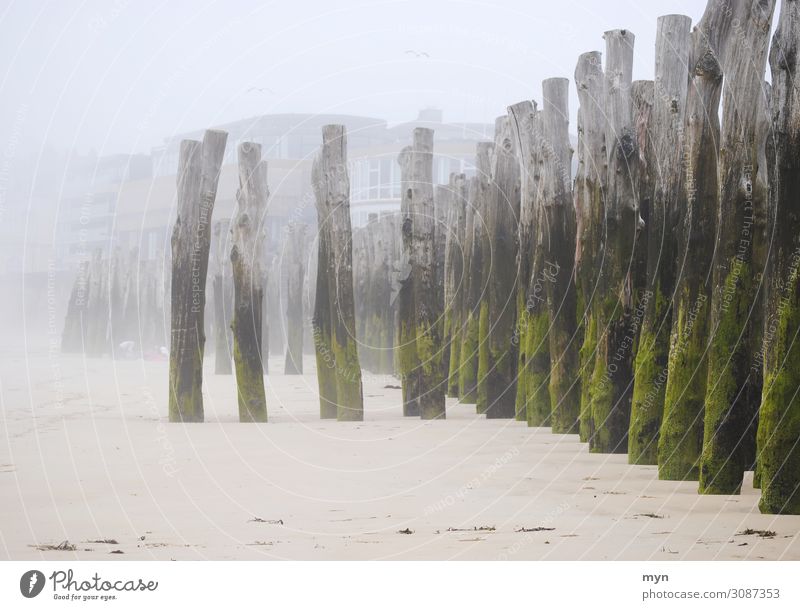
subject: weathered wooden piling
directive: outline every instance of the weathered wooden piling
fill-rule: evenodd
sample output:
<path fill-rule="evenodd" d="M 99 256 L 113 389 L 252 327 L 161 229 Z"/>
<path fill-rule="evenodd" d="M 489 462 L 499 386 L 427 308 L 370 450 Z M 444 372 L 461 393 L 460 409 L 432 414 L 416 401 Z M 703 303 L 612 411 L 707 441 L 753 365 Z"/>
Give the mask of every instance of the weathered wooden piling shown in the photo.
<path fill-rule="evenodd" d="M 648 232 L 647 220 L 652 203 L 654 190 L 655 156 L 653 146 L 653 112 L 654 80 L 637 80 L 632 82 L 632 101 L 634 113 L 634 126 L 639 149 L 637 159 L 637 202 L 640 218 L 635 238 L 634 249 L 634 258 L 632 262 L 632 287 L 634 303 L 641 305 L 647 292 Z M 639 339 L 644 308 L 640 306 L 634 310 L 634 318 L 640 311 L 638 329 L 635 340 L 634 362 L 638 351 Z"/>
<path fill-rule="evenodd" d="M 213 231 L 215 243 L 213 260 L 212 295 L 214 306 L 215 365 L 215 374 L 232 374 L 232 338 L 230 325 L 233 305 L 233 283 L 229 257 L 225 255 L 229 246 L 228 241 L 230 221 L 226 219 L 215 222 Z"/>
<path fill-rule="evenodd" d="M 765 312 L 764 353 L 764 382 L 758 432 L 758 468 L 762 494 L 759 506 L 762 513 L 779 514 L 800 514 L 800 400 L 797 390 L 800 385 L 800 343 L 797 336 L 800 325 L 800 154 L 800 106 L 796 86 L 800 31 L 800 1 L 784 0 L 770 52 L 770 62 L 772 77 L 772 130 L 768 147 L 771 244 L 767 274 L 767 295 Z"/>
<path fill-rule="evenodd" d="M 234 315 L 232 323 L 239 414 L 240 422 L 267 422 L 267 410 L 264 386 L 261 343 L 262 337 L 263 285 L 261 228 L 269 195 L 267 181 L 267 163 L 261 156 L 261 145 L 244 141 L 238 147 L 239 185 L 237 192 L 237 212 L 233 223 L 231 257 L 234 289 Z"/>
<path fill-rule="evenodd" d="M 509 123 L 512 134 L 516 141 L 517 158 L 520 165 L 520 210 L 518 227 L 516 269 L 516 326 L 512 342 L 517 350 L 515 411 L 517 421 L 527 421 L 527 379 L 529 364 L 526 350 L 527 346 L 527 335 L 530 319 L 530 311 L 526 309 L 534 250 L 534 196 L 537 188 L 532 163 L 534 104 L 529 101 L 524 101 L 508 107 Z"/>
<path fill-rule="evenodd" d="M 465 273 L 467 280 L 464 296 L 464 316 L 459 363 L 459 394 L 461 402 L 467 404 L 477 403 L 478 372 L 479 364 L 479 323 L 481 300 L 485 290 L 484 263 L 484 235 L 486 231 L 487 213 L 487 200 L 491 176 L 491 159 L 493 144 L 486 142 L 481 142 L 476 145 L 476 175 L 470 180 L 469 187 L 466 230 L 466 254 Z"/>
<path fill-rule="evenodd" d="M 569 138 L 568 78 L 551 78 L 543 82 L 543 106 L 541 115 L 543 154 L 541 198 L 545 233 L 542 245 L 545 255 L 545 264 L 552 270 L 551 279 L 545 283 L 549 321 L 548 335 L 550 359 L 549 391 L 551 406 L 551 425 L 554 433 L 577 433 L 580 405 L 579 349 L 576 312 L 576 291 L 574 279 L 574 268 L 576 229 L 575 211 L 573 205 L 571 166 L 572 154 Z"/>
<path fill-rule="evenodd" d="M 362 380 L 355 333 L 355 310 L 353 288 L 352 232 L 349 206 L 350 186 L 347 165 L 347 142 L 345 128 L 341 125 L 325 125 L 323 129 L 322 149 L 315 160 L 312 172 L 312 180 L 318 203 L 318 221 L 320 225 L 320 237 L 327 224 L 329 236 L 328 260 L 320 260 L 318 276 L 322 275 L 322 270 L 327 268 L 329 312 L 331 325 L 330 342 L 332 354 L 333 374 L 336 385 L 336 416 L 339 421 L 363 421 L 363 401 Z M 320 378 L 321 400 L 322 396 L 322 378 Z M 319 370 L 320 349 L 317 352 Z M 322 366 L 330 366 L 323 361 Z"/>
<path fill-rule="evenodd" d="M 465 271 L 466 226 L 467 206 L 467 180 L 464 174 L 451 174 L 450 183 L 452 198 L 446 225 L 445 280 L 445 327 L 448 333 L 445 348 L 449 353 L 447 375 L 447 394 L 453 397 L 459 397 L 458 379 L 460 367 L 461 339 L 464 316 L 463 311 L 465 286 L 467 282 Z"/>
<path fill-rule="evenodd" d="M 88 356 L 101 356 L 108 352 L 110 346 L 108 339 L 109 306 L 108 301 L 108 275 L 109 261 L 104 257 L 102 248 L 96 248 L 92 255 L 87 297 L 87 315 L 85 351 Z"/>
<path fill-rule="evenodd" d="M 678 227 L 676 283 L 663 414 L 658 443 L 659 478 L 666 480 L 698 480 L 703 434 L 703 417 L 707 377 L 707 352 L 711 295 L 712 261 L 716 231 L 716 204 L 718 196 L 717 166 L 719 139 L 719 124 L 718 113 L 722 83 L 722 65 L 718 57 L 719 39 L 730 27 L 731 14 L 719 8 L 714 0 L 709 0 L 704 15 L 691 34 L 689 58 L 689 80 L 685 117 L 681 186 L 678 193 L 678 209 L 682 210 Z"/>
<path fill-rule="evenodd" d="M 440 313 L 437 323 L 440 327 L 439 334 L 441 341 L 441 365 L 446 384 L 449 370 L 450 342 L 450 329 L 446 323 L 447 319 L 445 312 L 445 281 L 446 270 L 445 266 L 447 239 L 447 216 L 452 203 L 453 195 L 449 183 L 436 185 L 434 191 L 434 250 L 435 272 L 435 295 L 437 302 L 437 307 Z"/>
<path fill-rule="evenodd" d="M 517 297 L 518 316 L 517 333 L 519 346 L 516 409 L 517 419 L 526 420 L 529 426 L 549 426 L 552 410 L 549 388 L 550 370 L 549 312 L 547 306 L 547 284 L 554 280 L 554 268 L 546 262 L 544 244 L 546 223 L 542 201 L 543 191 L 542 170 L 544 159 L 544 145 L 541 113 L 532 102 L 525 101 L 509 107 L 511 122 L 518 145 L 522 193 L 520 215 L 528 225 L 529 242 L 530 273 L 524 292 Z M 519 258 L 517 268 L 524 267 L 525 261 Z"/>
<path fill-rule="evenodd" d="M 84 328 L 87 322 L 87 297 L 90 269 L 90 260 L 84 260 L 79 264 L 77 273 L 73 283 L 67 307 L 61 341 L 61 350 L 65 353 L 79 353 L 84 350 L 85 336 Z"/>
<path fill-rule="evenodd" d="M 479 363 L 478 380 L 479 406 L 485 410 L 488 419 L 515 417 L 515 407 L 517 372 L 517 347 L 513 340 L 516 323 L 516 267 L 511 262 L 517 260 L 517 240 L 520 209 L 520 170 L 508 117 L 504 116 L 497 119 L 492 164 L 492 177 L 488 201 L 486 241 L 491 247 L 484 257 L 487 281 L 487 289 L 482 301 L 481 320 L 486 327 L 479 340 L 486 342 L 484 353 L 489 357 L 484 361 Z"/>
<path fill-rule="evenodd" d="M 646 220 L 647 240 L 647 273 L 645 287 L 639 302 L 643 304 L 643 314 L 636 358 L 628 450 L 630 464 L 657 464 L 657 450 L 666 388 L 672 319 L 672 304 L 675 285 L 676 238 L 675 233 L 679 216 L 678 199 L 681 186 L 684 120 L 688 85 L 687 70 L 689 58 L 691 18 L 681 15 L 659 16 L 657 28 L 652 118 L 653 167 L 655 184 Z"/>
<path fill-rule="evenodd" d="M 414 255 L 413 242 L 413 224 L 414 220 L 411 205 L 412 191 L 411 187 L 413 166 L 413 147 L 409 146 L 403 148 L 398 157 L 398 163 L 401 169 L 401 258 L 397 272 L 398 293 L 397 297 L 398 315 L 397 359 L 402 388 L 403 416 L 419 416 L 419 389 L 418 358 L 416 340 L 414 282 L 412 272 Z"/>
<path fill-rule="evenodd" d="M 605 232 L 602 261 L 597 270 L 600 276 L 594 310 L 598 341 L 590 391 L 591 399 L 590 450 L 599 453 L 626 453 L 630 411 L 634 330 L 629 324 L 633 307 L 631 272 L 636 232 L 639 220 L 637 194 L 638 145 L 635 135 L 631 93 L 634 34 L 627 30 L 613 30 L 605 33 L 606 49 L 606 68 L 604 76 L 604 104 L 606 117 L 607 185 L 605 200 Z"/>
<path fill-rule="evenodd" d="M 337 385 L 332 333 L 333 329 L 331 283 L 331 275 L 334 262 L 331 242 L 330 215 L 325 189 L 316 194 L 317 228 L 317 266 L 314 311 L 312 319 L 312 332 L 314 340 L 319 391 L 320 419 L 335 419 L 337 415 Z M 324 189 L 324 185 L 320 184 L 317 188 Z"/>
<path fill-rule="evenodd" d="M 295 375 L 303 373 L 303 336 L 304 314 L 303 291 L 305 267 L 305 253 L 306 225 L 293 220 L 287 227 L 285 247 L 283 255 L 286 286 L 286 301 L 287 341 L 284 368 L 284 374 Z"/>
<path fill-rule="evenodd" d="M 576 314 L 583 331 L 583 340 L 580 350 L 580 364 L 581 386 L 579 421 L 579 433 L 581 441 L 588 442 L 591 434 L 591 382 L 596 356 L 598 333 L 595 311 L 599 288 L 597 271 L 600 265 L 602 240 L 604 232 L 604 202 L 608 160 L 605 150 L 605 119 L 603 105 L 604 78 L 600 52 L 583 53 L 579 58 L 575 72 L 575 82 L 579 99 L 578 126 L 578 164 L 574 195 L 577 231 L 575 257 L 577 296 Z"/>
<path fill-rule="evenodd" d="M 202 393 L 202 366 L 205 342 L 204 326 L 205 292 L 211 233 L 210 226 L 227 135 L 225 131 L 207 130 L 202 142 L 185 140 L 181 143 L 178 176 L 178 214 L 171 238 L 172 260 L 171 285 L 171 321 L 169 395 L 169 418 L 171 422 L 202 422 L 204 417 Z"/>
<path fill-rule="evenodd" d="M 410 191 L 410 210 L 412 222 L 412 242 L 411 275 L 413 283 L 418 384 L 417 388 L 418 394 L 419 413 L 422 419 L 436 419 L 445 417 L 444 372 L 442 368 L 441 309 L 436 287 L 435 214 L 433 192 L 433 130 L 425 128 L 415 128 L 411 155 L 411 172 L 408 187 Z"/>
<path fill-rule="evenodd" d="M 725 10 L 732 10 L 732 34 L 723 52 L 723 114 L 721 131 L 719 173 L 720 180 L 717 213 L 719 220 L 713 266 L 713 288 L 711 304 L 711 323 L 708 353 L 708 383 L 706 389 L 703 450 L 700 461 L 700 493 L 732 494 L 740 491 L 746 458 L 742 441 L 756 414 L 752 412 L 754 385 L 749 374 L 753 356 L 749 348 L 753 321 L 752 310 L 756 307 L 757 287 L 753 266 L 753 239 L 754 223 L 753 186 L 757 170 L 756 121 L 762 86 L 771 22 L 776 0 L 760 0 L 755 3 L 744 0 L 736 0 Z"/>

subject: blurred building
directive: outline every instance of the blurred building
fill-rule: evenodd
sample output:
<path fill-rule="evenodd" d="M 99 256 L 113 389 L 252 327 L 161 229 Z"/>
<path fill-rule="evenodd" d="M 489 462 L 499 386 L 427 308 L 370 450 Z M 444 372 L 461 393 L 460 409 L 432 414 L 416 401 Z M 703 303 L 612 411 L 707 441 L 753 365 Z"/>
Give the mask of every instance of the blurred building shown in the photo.
<path fill-rule="evenodd" d="M 351 214 L 355 226 L 366 224 L 369 213 L 400 209 L 400 168 L 397 161 L 400 150 L 411 143 L 413 129 L 420 126 L 434 129 L 434 182 L 447 183 L 451 172 L 472 173 L 476 143 L 493 137 L 493 126 L 488 124 L 445 124 L 440 110 L 421 111 L 416 120 L 390 127 L 383 119 L 346 115 L 283 114 L 260 116 L 215 126 L 229 133 L 214 213 L 215 220 L 232 218 L 235 212 L 235 196 L 238 185 L 236 152 L 238 144 L 246 141 L 260 143 L 268 165 L 269 204 L 264 221 L 269 248 L 278 249 L 281 229 L 292 219 L 314 226 L 316 222 L 315 204 L 311 184 L 312 161 L 320 146 L 322 126 L 333 123 L 343 124 L 347 128 L 351 184 Z M 89 156 L 73 160 L 66 171 L 58 209 L 55 249 L 59 267 L 73 270 L 97 248 L 138 248 L 142 258 L 151 259 L 166 253 L 176 213 L 176 182 L 180 142 L 185 139 L 203 139 L 203 130 L 175 135 L 153 150 L 150 155 L 116 155 L 98 158 Z"/>

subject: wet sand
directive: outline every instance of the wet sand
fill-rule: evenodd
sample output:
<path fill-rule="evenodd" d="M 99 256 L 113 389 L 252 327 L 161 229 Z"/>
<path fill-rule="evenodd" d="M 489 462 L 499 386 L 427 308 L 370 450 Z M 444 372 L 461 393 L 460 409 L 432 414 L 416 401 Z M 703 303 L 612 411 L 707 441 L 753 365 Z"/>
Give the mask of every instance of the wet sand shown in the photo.
<path fill-rule="evenodd" d="M 656 466 L 629 466 L 625 455 L 594 455 L 574 436 L 557 435 L 513 421 L 488 421 L 473 408 L 448 398 L 447 421 L 426 422 L 401 416 L 401 395 L 396 378 L 364 374 L 365 422 L 353 424 L 319 420 L 313 356 L 306 359 L 304 376 L 283 376 L 282 358 L 273 358 L 267 381 L 269 424 L 238 424 L 234 377 L 214 375 L 210 357 L 205 380 L 206 424 L 167 424 L 167 363 L 86 358 L 41 352 L 25 357 L 4 353 L 0 390 L 0 557 L 7 559 L 564 559 L 800 559 L 800 517 L 759 515 L 750 472 L 740 496 L 698 496 L 695 483 L 658 482 Z M 67 540 L 76 550 L 51 550 Z"/>

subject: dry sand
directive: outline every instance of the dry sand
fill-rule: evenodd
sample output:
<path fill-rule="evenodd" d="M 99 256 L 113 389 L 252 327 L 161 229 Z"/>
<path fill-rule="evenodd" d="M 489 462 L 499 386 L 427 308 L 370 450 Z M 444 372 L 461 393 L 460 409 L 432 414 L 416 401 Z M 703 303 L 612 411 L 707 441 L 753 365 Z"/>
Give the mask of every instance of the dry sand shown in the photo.
<path fill-rule="evenodd" d="M 512 421 L 487 421 L 470 406 L 448 400 L 448 420 L 432 422 L 403 418 L 395 379 L 364 374 L 365 422 L 349 424 L 318 420 L 315 375 L 283 376 L 281 359 L 272 359 L 268 385 L 269 424 L 238 424 L 233 377 L 206 373 L 206 424 L 181 425 L 166 423 L 167 363 L 94 359 L 43 352 L 25 357 L 2 354 L 0 437 L 0 558 L 18 559 L 800 559 L 800 517 L 759 515 L 750 473 L 741 496 L 698 496 L 695 483 L 658 482 L 655 467 L 628 466 L 626 455 L 593 455 L 573 436 L 556 435 Z M 75 551 L 42 550 L 36 545 L 57 545 L 68 539 Z M 774 537 L 741 534 L 747 529 L 775 531 Z M 313 357 L 306 359 L 306 371 L 314 371 Z"/>

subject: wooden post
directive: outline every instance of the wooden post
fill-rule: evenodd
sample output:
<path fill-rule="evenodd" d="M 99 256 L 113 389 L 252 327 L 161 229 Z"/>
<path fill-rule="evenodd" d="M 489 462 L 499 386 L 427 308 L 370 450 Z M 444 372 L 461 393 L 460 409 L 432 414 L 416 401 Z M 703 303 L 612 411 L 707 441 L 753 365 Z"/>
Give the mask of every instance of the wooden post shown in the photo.
<path fill-rule="evenodd" d="M 605 201 L 605 236 L 598 281 L 599 285 L 594 310 L 598 341 L 590 391 L 591 399 L 590 450 L 599 453 L 626 453 L 631 399 L 633 348 L 633 330 L 629 323 L 633 306 L 631 278 L 631 262 L 634 257 L 634 245 L 639 220 L 637 194 L 638 149 L 633 118 L 631 93 L 634 34 L 627 30 L 613 30 L 605 33 L 606 49 L 606 68 L 604 76 L 604 101 L 606 117 L 607 187 Z"/>
<path fill-rule="evenodd" d="M 305 265 L 304 260 L 306 225 L 295 221 L 290 223 L 287 228 L 286 239 L 286 247 L 284 251 L 284 267 L 286 279 L 287 307 L 286 311 L 287 325 L 287 340 L 284 369 L 284 374 L 289 375 L 303 374 L 303 323 L 304 319 L 303 298 L 303 288 Z"/>
<path fill-rule="evenodd" d="M 372 337 L 374 324 L 370 317 L 372 307 L 370 302 L 374 259 L 373 231 L 370 226 L 375 220 L 376 215 L 371 213 L 369 217 L 368 226 L 353 229 L 353 246 L 354 258 L 353 262 L 354 292 L 357 336 L 361 338 L 358 347 L 360 361 L 363 368 L 374 372 L 373 361 L 374 341 Z"/>
<path fill-rule="evenodd" d="M 355 310 L 353 290 L 352 234 L 349 203 L 350 187 L 347 169 L 347 145 L 345 128 L 341 125 L 327 125 L 323 127 L 323 140 L 322 149 L 314 164 L 312 175 L 315 194 L 323 210 L 320 220 L 328 219 L 329 244 L 328 260 L 320 262 L 319 270 L 328 269 L 328 294 L 331 329 L 330 341 L 332 350 L 333 370 L 336 386 L 337 420 L 342 421 L 363 421 L 363 397 L 360 366 L 355 335 Z"/>
<path fill-rule="evenodd" d="M 425 128 L 415 128 L 411 156 L 411 171 L 408 187 L 410 191 L 410 211 L 412 222 L 412 239 L 411 276 L 413 285 L 415 334 L 417 362 L 419 415 L 424 419 L 445 418 L 444 375 L 442 364 L 441 310 L 436 288 L 435 215 L 433 192 L 433 130 Z"/>
<path fill-rule="evenodd" d="M 717 170 L 719 135 L 718 111 L 722 84 L 722 67 L 717 55 L 719 45 L 718 37 L 729 30 L 732 15 L 713 0 L 709 0 L 704 15 L 691 34 L 688 62 L 689 78 L 684 126 L 684 138 L 681 187 L 678 192 L 678 209 L 682 210 L 678 227 L 677 264 L 667 379 L 662 420 L 658 443 L 659 478 L 666 480 L 698 480 L 703 434 L 703 415 L 707 382 L 707 346 L 709 331 L 712 261 L 716 231 L 718 187 Z"/>
<path fill-rule="evenodd" d="M 543 138 L 543 191 L 541 199 L 546 226 L 544 244 L 546 266 L 552 271 L 546 289 L 549 323 L 550 380 L 549 387 L 552 414 L 551 425 L 554 433 L 577 433 L 580 402 L 579 345 L 577 336 L 576 299 L 574 276 L 574 266 L 576 231 L 575 211 L 573 205 L 571 168 L 572 152 L 569 140 L 568 78 L 551 78 L 543 82 L 542 132 Z"/>
<path fill-rule="evenodd" d="M 517 372 L 517 347 L 513 341 L 516 322 L 516 267 L 509 263 L 517 258 L 517 240 L 520 209 L 520 170 L 508 117 L 504 116 L 497 119 L 487 222 L 488 261 L 487 290 L 483 300 L 481 318 L 486 320 L 486 332 L 481 338 L 485 343 L 488 360 L 478 374 L 479 402 L 486 401 L 484 407 L 488 419 L 515 417 L 515 407 Z"/>
<path fill-rule="evenodd" d="M 107 338 L 108 318 L 108 262 L 105 258 L 101 248 L 96 248 L 92 256 L 87 298 L 87 309 L 85 353 L 91 356 L 100 356 L 107 352 L 108 346 Z"/>
<path fill-rule="evenodd" d="M 516 302 L 516 328 L 512 340 L 517 352 L 517 372 L 515 406 L 516 420 L 526 421 L 528 400 L 527 392 L 530 367 L 527 351 L 528 337 L 531 313 L 528 301 L 528 292 L 534 255 L 535 219 L 535 202 L 538 185 L 535 179 L 536 171 L 533 165 L 534 148 L 536 144 L 534 140 L 534 125 L 535 103 L 525 101 L 508 107 L 511 131 L 516 141 L 517 156 L 520 166 L 520 217 L 518 229 L 518 244 L 516 264 L 517 279 Z"/>
<path fill-rule="evenodd" d="M 261 261 L 262 257 L 261 228 L 269 195 L 267 183 L 267 162 L 261 158 L 261 145 L 244 141 L 238 146 L 239 186 L 237 193 L 237 213 L 233 223 L 231 256 L 234 290 L 234 316 L 232 324 L 239 413 L 240 422 L 267 422 L 267 414 L 261 349 L 262 329 L 263 294 Z"/>
<path fill-rule="evenodd" d="M 272 317 L 272 309 L 271 305 L 273 300 L 277 300 L 279 295 L 279 287 L 273 285 L 273 273 L 277 263 L 278 257 L 270 252 L 265 252 L 262 279 L 262 285 L 264 288 L 264 293 L 262 299 L 262 320 L 261 351 L 263 372 L 265 375 L 269 374 L 269 358 L 271 351 L 271 335 L 270 331 L 271 327 L 274 323 Z M 262 237 L 263 243 L 267 244 L 267 233 L 263 230 Z"/>
<path fill-rule="evenodd" d="M 688 87 L 687 68 L 689 58 L 691 18 L 681 15 L 667 15 L 658 18 L 656 42 L 655 76 L 652 113 L 655 188 L 647 214 L 647 282 L 639 303 L 644 307 L 635 365 L 635 375 L 629 434 L 629 464 L 657 464 L 657 450 L 666 388 L 672 314 L 672 302 L 675 285 L 675 262 L 678 255 L 675 229 L 678 225 L 679 211 L 677 204 L 681 185 L 684 120 Z"/>
<path fill-rule="evenodd" d="M 634 246 L 634 256 L 632 274 L 632 283 L 635 307 L 633 324 L 640 330 L 636 334 L 636 348 L 634 352 L 634 362 L 638 350 L 641 322 L 644 315 L 644 305 L 650 300 L 645 296 L 648 292 L 647 279 L 648 247 L 648 227 L 647 220 L 652 204 L 656 169 L 654 161 L 655 157 L 653 146 L 653 112 L 654 80 L 637 80 L 632 83 L 632 101 L 634 112 L 634 126 L 639 149 L 637 160 L 638 183 L 637 198 L 640 219 Z"/>
<path fill-rule="evenodd" d="M 375 327 L 373 333 L 378 346 L 376 372 L 388 375 L 394 373 L 393 355 L 394 351 L 393 342 L 395 322 L 393 313 L 394 307 L 392 300 L 391 273 L 396 255 L 394 251 L 395 238 L 394 229 L 391 218 L 385 214 L 381 214 L 376 224 L 375 247 L 376 252 L 375 271 L 373 278 L 374 291 L 373 300 Z"/>
<path fill-rule="evenodd" d="M 435 186 L 434 195 L 434 250 L 435 272 L 435 291 L 437 302 L 437 307 L 441 314 L 436 323 L 440 326 L 439 334 L 441 338 L 441 363 L 446 385 L 449 371 L 451 332 L 448 313 L 445 306 L 447 289 L 446 284 L 446 258 L 447 236 L 449 231 L 448 220 L 450 211 L 454 206 L 454 195 L 452 189 L 453 175 L 451 172 L 447 185 L 440 184 Z"/>
<path fill-rule="evenodd" d="M 451 174 L 450 187 L 452 194 L 451 206 L 449 210 L 446 231 L 445 290 L 445 324 L 449 331 L 449 358 L 447 394 L 453 397 L 459 397 L 458 381 L 461 347 L 461 334 L 463 323 L 463 296 L 467 279 L 464 271 L 465 259 L 464 253 L 465 245 L 467 207 L 467 181 L 464 174 Z"/>
<path fill-rule="evenodd" d="M 181 144 L 178 177 L 178 214 L 171 238 L 172 257 L 171 292 L 171 323 L 169 416 L 170 422 L 202 422 L 204 417 L 202 393 L 202 368 L 205 340 L 204 327 L 205 291 L 211 232 L 210 226 L 227 135 L 225 131 L 207 130 L 203 142 L 184 140 Z"/>
<path fill-rule="evenodd" d="M 603 107 L 603 96 L 604 76 L 599 51 L 581 54 L 575 72 L 575 81 L 580 105 L 578 115 L 578 165 L 575 188 L 575 201 L 577 232 L 575 257 L 577 292 L 577 316 L 583 330 L 583 342 L 580 349 L 580 364 L 581 386 L 579 422 L 580 441 L 589 442 L 591 430 L 591 382 L 596 356 L 598 332 L 595 314 L 599 286 L 597 274 L 601 259 L 601 247 L 604 229 L 604 201 L 608 162 L 605 150 L 605 119 Z"/>
<path fill-rule="evenodd" d="M 215 374 L 232 374 L 232 367 L 231 363 L 232 353 L 230 321 L 232 306 L 232 278 L 230 274 L 230 259 L 225 254 L 229 234 L 230 220 L 226 219 L 214 222 L 214 239 L 216 243 L 213 260 L 213 279 L 214 324 L 215 346 Z"/>
<path fill-rule="evenodd" d="M 145 343 L 147 338 L 143 333 L 141 314 L 138 309 L 138 303 L 141 278 L 140 273 L 139 249 L 135 247 L 128 252 L 124 286 L 123 291 L 123 316 L 126 335 L 137 337 L 140 351 L 152 348 L 152 344 Z"/>
<path fill-rule="evenodd" d="M 125 270 L 126 266 L 120 247 L 114 247 L 109 261 L 108 308 L 108 337 L 109 351 L 112 357 L 120 357 L 119 344 L 123 341 L 131 340 L 134 335 L 129 333 L 125 324 L 124 312 Z M 139 350 L 142 346 L 136 346 Z"/>
<path fill-rule="evenodd" d="M 468 259 L 465 265 L 465 274 L 468 280 L 464 295 L 464 320 L 461 346 L 459 376 L 459 390 L 460 402 L 466 404 L 477 403 L 478 372 L 479 364 L 479 323 L 481 299 L 485 289 L 485 278 L 483 274 L 483 242 L 486 224 L 487 199 L 491 176 L 491 159 L 493 144 L 486 142 L 481 142 L 476 145 L 476 176 L 470 180 L 466 227 L 466 251 Z"/>
<path fill-rule="evenodd" d="M 414 255 L 413 246 L 413 215 L 411 207 L 412 190 L 411 182 L 413 147 L 404 147 L 397 158 L 401 169 L 401 228 L 402 248 L 397 280 L 399 286 L 397 299 L 398 307 L 398 343 L 397 347 L 398 363 L 398 370 L 401 378 L 404 416 L 419 416 L 419 375 L 417 370 L 418 360 L 416 340 L 414 283 L 412 273 Z"/>
<path fill-rule="evenodd" d="M 764 353 L 766 302 L 766 272 L 768 264 L 768 253 L 772 246 L 771 231 L 768 220 L 769 197 L 767 147 L 767 141 L 773 130 L 771 101 L 772 93 L 771 84 L 765 81 L 762 85 L 762 93 L 759 99 L 756 128 L 757 170 L 753 186 L 753 269 L 755 274 L 756 292 L 752 316 L 749 351 L 752 356 L 752 362 L 749 372 L 752 391 L 748 393 L 749 401 L 748 409 L 752 414 L 742 443 L 743 447 L 745 470 L 754 470 L 753 484 L 755 488 L 760 488 L 760 473 L 757 456 L 757 435 L 760 407 L 762 400 L 764 376 Z"/>
<path fill-rule="evenodd" d="M 757 292 L 753 264 L 754 214 L 753 187 L 757 170 L 756 127 L 771 23 L 776 0 L 760 0 L 756 3 L 738 0 L 730 3 L 733 28 L 723 51 L 723 119 L 721 133 L 719 171 L 720 183 L 716 217 L 720 218 L 713 263 L 713 288 L 711 304 L 711 329 L 708 353 L 708 382 L 706 390 L 703 449 L 700 462 L 700 492 L 710 494 L 731 494 L 740 492 L 746 458 L 742 439 L 756 414 L 752 412 L 753 394 L 757 389 L 749 372 L 753 355 L 749 350 Z"/>
<path fill-rule="evenodd" d="M 800 3 L 796 0 L 784 0 L 770 54 L 772 81 L 772 130 L 767 157 L 769 168 L 770 196 L 769 209 L 772 234 L 767 280 L 766 320 L 763 346 L 764 356 L 764 384 L 758 432 L 758 469 L 762 493 L 759 507 L 762 513 L 777 514 L 800 514 L 800 398 L 796 393 L 800 380 L 800 342 L 797 335 L 800 324 L 800 154 L 800 101 L 797 96 L 796 84 L 800 27 Z"/>
<path fill-rule="evenodd" d="M 332 222 L 324 190 L 320 190 L 316 197 L 317 221 L 318 225 L 317 238 L 317 266 L 314 311 L 312 322 L 312 331 L 314 339 L 320 402 L 320 419 L 335 419 L 337 415 L 337 386 L 332 334 L 333 328 L 331 301 L 333 257 L 330 223 Z M 317 187 L 315 178 L 315 188 L 324 189 L 323 183 Z M 315 159 L 315 166 L 319 161 Z"/>
<path fill-rule="evenodd" d="M 549 388 L 550 368 L 549 314 L 547 306 L 547 284 L 554 280 L 554 269 L 546 261 L 544 248 L 546 220 L 543 214 L 543 178 L 544 148 L 541 111 L 537 110 L 534 103 L 525 101 L 514 105 L 509 110 L 519 153 L 522 194 L 521 214 L 528 225 L 522 235 L 527 233 L 530 252 L 530 273 L 523 295 L 518 297 L 519 320 L 517 332 L 519 348 L 516 406 L 517 419 L 526 419 L 528 426 L 549 426 L 552 410 Z M 518 268 L 524 267 L 524 262 L 521 258 L 518 262 Z"/>
<path fill-rule="evenodd" d="M 87 297 L 89 277 L 89 260 L 83 260 L 80 264 L 73 285 L 68 303 L 62 335 L 61 350 L 65 353 L 79 353 L 84 351 L 85 337 L 84 329 L 87 322 Z"/>

